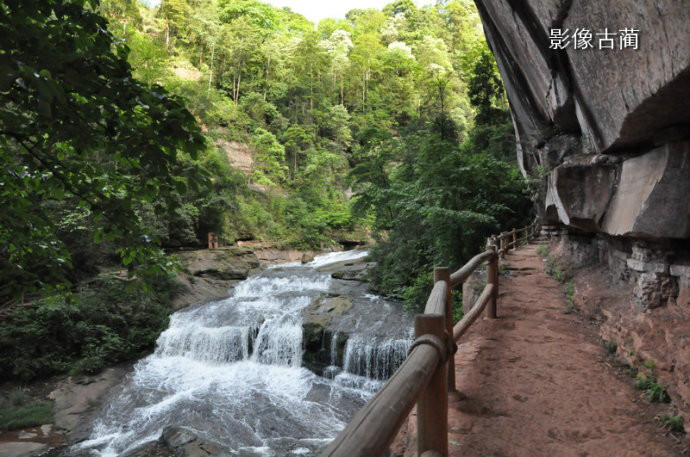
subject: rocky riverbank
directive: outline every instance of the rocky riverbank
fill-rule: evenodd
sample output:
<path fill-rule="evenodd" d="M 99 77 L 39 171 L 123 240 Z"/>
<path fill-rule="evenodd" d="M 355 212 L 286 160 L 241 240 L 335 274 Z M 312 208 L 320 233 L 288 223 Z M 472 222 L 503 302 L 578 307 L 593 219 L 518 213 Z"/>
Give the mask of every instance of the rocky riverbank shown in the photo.
<path fill-rule="evenodd" d="M 116 386 L 131 372 L 132 364 L 125 364 L 117 367 L 109 368 L 94 376 L 76 376 L 45 382 L 39 397 L 46 397 L 54 402 L 55 416 L 54 423 L 19 431 L 6 432 L 0 435 L 0 457 L 22 457 L 44 453 L 51 448 L 85 439 L 91 426 L 93 413 L 100 410 L 118 390 Z M 361 258 L 329 265 L 320 270 L 332 276 L 332 287 L 327 295 L 316 299 L 302 311 L 304 366 L 320 376 L 333 361 L 333 354 L 340 365 L 344 366 L 347 347 L 347 333 L 361 326 L 362 316 L 370 317 L 371 299 L 367 297 L 366 271 L 372 265 Z M 174 309 L 181 309 L 192 304 L 218 300 L 229 296 L 234 286 L 244 279 L 268 266 L 269 262 L 264 254 L 263 261 L 248 247 L 231 246 L 213 250 L 184 251 L 178 254 L 184 269 L 177 277 L 184 287 L 173 303 Z M 182 455 L 196 455 L 207 447 L 202 440 L 195 438 L 177 446 L 169 443 L 162 437 L 160 442 L 150 448 L 147 455 L 163 455 L 180 454 L 182 448 L 186 449 Z M 272 255 L 271 262 L 308 261 L 313 260 L 313 253 L 296 254 L 289 252 L 285 256 Z M 385 304 L 374 319 L 384 325 L 391 304 Z M 400 320 L 400 311 L 392 314 L 391 320 Z M 281 266 L 272 265 L 271 271 L 280 272 Z M 16 386 L 3 386 L 4 393 Z"/>

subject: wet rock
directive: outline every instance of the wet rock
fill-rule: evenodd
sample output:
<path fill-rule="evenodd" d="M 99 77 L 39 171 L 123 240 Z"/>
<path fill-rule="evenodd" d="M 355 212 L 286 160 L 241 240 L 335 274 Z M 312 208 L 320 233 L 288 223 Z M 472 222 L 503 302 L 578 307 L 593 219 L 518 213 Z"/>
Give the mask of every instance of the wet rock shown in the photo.
<path fill-rule="evenodd" d="M 368 263 L 358 263 L 353 265 L 349 265 L 345 266 L 342 270 L 337 271 L 331 274 L 334 279 L 338 279 L 352 281 L 368 282 L 368 272 L 370 268 L 375 264 L 370 262 Z"/>
<path fill-rule="evenodd" d="M 186 251 L 179 253 L 180 260 L 186 272 L 177 274 L 177 280 L 181 285 L 181 289 L 172 302 L 173 309 L 177 310 L 194 303 L 210 300 L 217 300 L 227 298 L 232 286 L 244 279 L 259 266 L 260 262 L 251 250 L 236 246 L 231 246 L 210 250 L 204 250 Z"/>
<path fill-rule="evenodd" d="M 305 350 L 303 357 L 303 361 L 306 367 L 319 374 L 329 364 L 330 354 L 328 345 L 326 341 L 327 337 L 326 327 L 335 319 L 343 314 L 353 306 L 352 299 L 344 296 L 326 297 L 319 298 L 302 310 L 303 324 L 303 347 Z"/>
<path fill-rule="evenodd" d="M 27 457 L 32 455 L 36 455 L 48 447 L 47 443 L 29 442 L 3 442 L 0 446 L 0 457 Z"/>
<path fill-rule="evenodd" d="M 65 380 L 60 382 L 48 397 L 54 401 L 55 415 L 55 427 L 66 431 L 73 442 L 87 438 L 90 425 L 86 419 L 106 400 L 110 391 L 120 382 L 127 371 L 123 366 L 116 368 L 109 368 L 94 376 L 83 376 L 69 377 Z"/>
<path fill-rule="evenodd" d="M 258 241 L 252 240 L 250 241 L 238 241 L 238 246 L 247 248 L 252 250 L 257 257 L 261 264 L 263 266 L 294 262 L 300 262 L 305 254 L 312 257 L 324 252 L 329 252 L 329 249 L 319 251 L 315 250 L 307 250 L 285 249 L 278 246 L 275 243 L 267 241 Z"/>
<path fill-rule="evenodd" d="M 352 307 L 352 302 L 351 298 L 344 296 L 340 296 L 328 297 L 320 297 L 311 304 L 302 310 L 303 324 L 315 324 L 325 328 L 335 317 L 342 315 L 346 311 Z"/>
<path fill-rule="evenodd" d="M 139 448 L 130 454 L 131 457 L 177 457 L 177 451 L 168 447 L 163 442 L 158 441 L 156 442 L 148 443 Z M 76 457 L 82 457 L 80 454 Z M 83 457 L 87 457 L 86 455 Z"/>
<path fill-rule="evenodd" d="M 258 268 L 260 264 L 255 254 L 249 249 L 237 246 L 230 246 L 209 250 L 202 250 L 188 251 L 179 253 L 180 260 L 185 269 L 194 276 L 209 276 L 215 278 L 227 280 L 236 279 L 246 279 L 250 272 L 254 269 Z"/>
<path fill-rule="evenodd" d="M 167 427 L 163 432 L 161 436 L 160 441 L 169 447 L 174 449 L 182 446 L 196 440 L 198 437 L 187 429 L 175 427 Z"/>
<path fill-rule="evenodd" d="M 135 453 L 133 457 L 225 457 L 229 455 L 214 444 L 207 441 L 201 438 L 189 430 L 182 427 L 166 427 L 158 441 L 149 444 Z"/>
<path fill-rule="evenodd" d="M 301 263 L 304 264 L 305 264 L 314 260 L 314 254 L 309 252 L 304 252 L 301 257 Z"/>

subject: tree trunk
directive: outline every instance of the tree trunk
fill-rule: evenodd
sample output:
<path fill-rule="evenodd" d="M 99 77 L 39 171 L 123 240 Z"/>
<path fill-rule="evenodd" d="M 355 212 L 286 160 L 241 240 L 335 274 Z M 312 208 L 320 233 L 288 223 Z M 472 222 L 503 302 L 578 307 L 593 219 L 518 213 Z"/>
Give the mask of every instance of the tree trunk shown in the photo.
<path fill-rule="evenodd" d="M 215 48 L 215 42 L 212 43 L 211 51 L 211 55 L 209 67 L 209 80 L 208 85 L 207 94 L 210 94 L 212 84 L 213 76 L 213 67 Z"/>

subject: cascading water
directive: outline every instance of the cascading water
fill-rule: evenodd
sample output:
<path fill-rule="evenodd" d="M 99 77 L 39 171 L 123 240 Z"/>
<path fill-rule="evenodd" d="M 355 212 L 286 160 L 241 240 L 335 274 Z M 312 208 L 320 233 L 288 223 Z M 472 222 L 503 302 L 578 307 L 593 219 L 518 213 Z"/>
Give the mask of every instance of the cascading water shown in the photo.
<path fill-rule="evenodd" d="M 372 327 L 358 330 L 359 320 L 351 322 L 354 333 L 349 336 L 342 355 L 342 368 L 331 366 L 323 378 L 302 367 L 302 309 L 337 286 L 325 269 L 367 255 L 360 250 L 319 256 L 307 266 L 295 264 L 272 268 L 239 284 L 231 298 L 176 312 L 171 318 L 170 327 L 158 338 L 156 352 L 137 363 L 132 374 L 123 383 L 120 391 L 96 420 L 90 438 L 75 447 L 104 457 L 122 455 L 159 438 L 166 426 L 184 427 L 201 438 L 214 443 L 232 455 L 253 456 L 314 455 L 343 428 L 351 416 L 397 367 L 404 358 L 409 347 L 408 330 L 401 326 L 403 334 L 393 338 L 363 333 Z M 375 308 L 387 312 L 380 298 L 356 291 L 354 300 L 365 308 Z M 336 336 L 329 349 L 335 366 L 337 357 Z"/>

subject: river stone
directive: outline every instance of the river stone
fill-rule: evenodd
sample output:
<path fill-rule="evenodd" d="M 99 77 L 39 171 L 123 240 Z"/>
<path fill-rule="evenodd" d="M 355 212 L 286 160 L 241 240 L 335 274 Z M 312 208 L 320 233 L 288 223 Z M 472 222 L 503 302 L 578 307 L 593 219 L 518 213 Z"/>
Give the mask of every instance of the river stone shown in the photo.
<path fill-rule="evenodd" d="M 353 281 L 368 282 L 368 272 L 370 268 L 375 264 L 371 262 L 368 263 L 360 263 L 353 265 L 348 266 L 339 271 L 332 273 L 331 276 L 335 279 Z"/>
<path fill-rule="evenodd" d="M 343 296 L 338 296 L 332 297 L 328 296 L 316 299 L 308 306 L 302 310 L 303 326 L 303 335 L 302 344 L 305 351 L 303 358 L 304 366 L 318 374 L 330 363 L 330 355 L 325 340 L 327 335 L 325 329 L 334 319 L 340 316 L 354 306 L 351 298 Z"/>
<path fill-rule="evenodd" d="M 182 427 L 166 427 L 161 436 L 159 443 L 172 450 L 175 457 L 225 457 L 229 455 L 223 451 L 214 444 L 207 442 L 200 438 L 192 432 Z"/>
<path fill-rule="evenodd" d="M 163 432 L 160 439 L 164 444 L 172 448 L 177 448 L 184 445 L 189 443 L 197 439 L 197 436 L 187 429 L 175 427 L 167 427 Z"/>
<path fill-rule="evenodd" d="M 320 297 L 302 310 L 303 324 L 312 324 L 324 328 L 336 317 L 341 315 L 352 307 L 352 301 L 349 297 L 343 296 L 338 296 L 332 297 L 329 296 L 325 297 Z"/>

